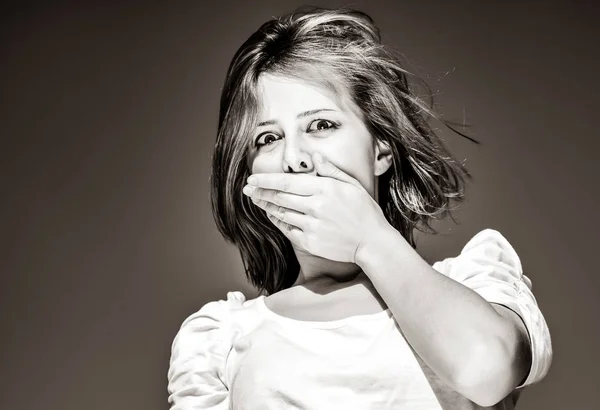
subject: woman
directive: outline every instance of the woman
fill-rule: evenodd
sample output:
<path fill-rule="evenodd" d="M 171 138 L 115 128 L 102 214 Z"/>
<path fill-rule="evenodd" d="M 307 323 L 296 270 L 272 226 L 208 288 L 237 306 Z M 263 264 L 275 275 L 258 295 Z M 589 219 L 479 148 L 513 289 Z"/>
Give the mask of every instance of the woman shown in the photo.
<path fill-rule="evenodd" d="M 428 265 L 414 249 L 413 230 L 427 228 L 430 221 L 448 214 L 452 201 L 461 200 L 465 169 L 453 160 L 425 121 L 434 113 L 410 90 L 407 74 L 397 59 L 381 44 L 378 30 L 368 16 L 358 11 L 311 9 L 268 21 L 241 46 L 230 64 L 222 94 L 217 141 L 213 158 L 212 191 L 214 215 L 221 233 L 239 248 L 249 281 L 263 292 L 257 299 L 247 300 L 241 292 L 229 292 L 227 299 L 209 303 L 185 320 L 173 343 L 168 385 L 171 409 L 322 409 L 462 409 L 492 406 L 497 409 L 512 409 L 522 387 L 540 381 L 548 371 L 552 355 L 549 332 L 514 249 L 499 232 L 486 228 L 472 238 L 457 257 Z"/>

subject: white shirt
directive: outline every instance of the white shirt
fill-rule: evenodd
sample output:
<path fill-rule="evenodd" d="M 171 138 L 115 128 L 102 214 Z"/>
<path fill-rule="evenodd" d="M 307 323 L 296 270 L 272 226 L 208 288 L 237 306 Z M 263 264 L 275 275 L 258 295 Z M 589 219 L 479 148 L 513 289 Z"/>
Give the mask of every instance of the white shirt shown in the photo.
<path fill-rule="evenodd" d="M 266 307 L 263 295 L 249 301 L 238 291 L 227 293 L 227 300 L 209 302 L 184 321 L 173 342 L 168 379 L 169 402 L 172 410 L 207 409 L 261 410 L 276 409 L 337 409 L 352 410 L 383 409 L 440 410 L 481 408 L 458 394 L 448 390 L 429 368 L 414 355 L 389 309 L 375 314 L 354 316 L 334 321 L 302 321 L 280 316 Z M 525 382 L 492 409 L 512 410 L 522 388 L 539 381 L 547 374 L 552 358 L 552 348 L 548 327 L 531 291 L 531 281 L 523 273 L 519 257 L 505 238 L 498 231 L 486 229 L 474 236 L 465 246 L 459 256 L 434 263 L 433 268 L 472 289 L 488 301 L 504 305 L 514 311 L 522 318 L 529 333 L 532 353 L 532 366 Z"/>

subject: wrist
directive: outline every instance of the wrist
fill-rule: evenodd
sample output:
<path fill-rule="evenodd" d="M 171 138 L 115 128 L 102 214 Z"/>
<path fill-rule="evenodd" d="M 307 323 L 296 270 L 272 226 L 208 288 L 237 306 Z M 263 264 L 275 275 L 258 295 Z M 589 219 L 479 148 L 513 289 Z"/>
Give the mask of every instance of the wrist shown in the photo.
<path fill-rule="evenodd" d="M 364 270 L 374 263 L 382 260 L 382 259 L 390 247 L 399 250 L 398 241 L 402 241 L 408 245 L 400 233 L 386 221 L 385 225 L 379 228 L 374 230 L 364 238 L 357 248 L 355 255 L 355 263 Z"/>

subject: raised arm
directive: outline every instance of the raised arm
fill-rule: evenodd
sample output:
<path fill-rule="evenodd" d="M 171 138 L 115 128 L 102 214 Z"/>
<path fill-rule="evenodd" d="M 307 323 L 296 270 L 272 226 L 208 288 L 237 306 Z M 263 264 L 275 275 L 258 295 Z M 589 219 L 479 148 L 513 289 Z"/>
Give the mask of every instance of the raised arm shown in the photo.
<path fill-rule="evenodd" d="M 432 267 L 411 247 L 397 231 L 392 228 L 375 236 L 360 249 L 357 261 L 388 306 L 412 347 L 439 378 L 455 391 L 482 406 L 491 406 L 500 401 L 516 388 L 539 381 L 548 371 L 552 355 L 549 331 L 531 291 L 531 282 L 523 275 L 519 259 L 510 245 L 497 231 L 483 230 L 469 242 L 459 257 L 446 260 Z"/>

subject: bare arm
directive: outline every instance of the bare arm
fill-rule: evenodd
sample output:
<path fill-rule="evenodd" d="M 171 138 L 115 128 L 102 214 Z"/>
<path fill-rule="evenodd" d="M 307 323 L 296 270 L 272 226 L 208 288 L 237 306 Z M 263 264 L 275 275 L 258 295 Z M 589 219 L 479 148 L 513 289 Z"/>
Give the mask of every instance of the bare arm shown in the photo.
<path fill-rule="evenodd" d="M 394 228 L 390 227 L 363 244 L 357 254 L 356 261 L 370 279 L 378 292 L 385 301 L 412 347 L 434 372 L 451 388 L 481 406 L 491 406 L 503 399 L 526 377 L 531 361 L 531 356 L 527 331 L 519 316 L 510 309 L 489 303 L 473 290 L 433 269 L 406 241 Z"/>

